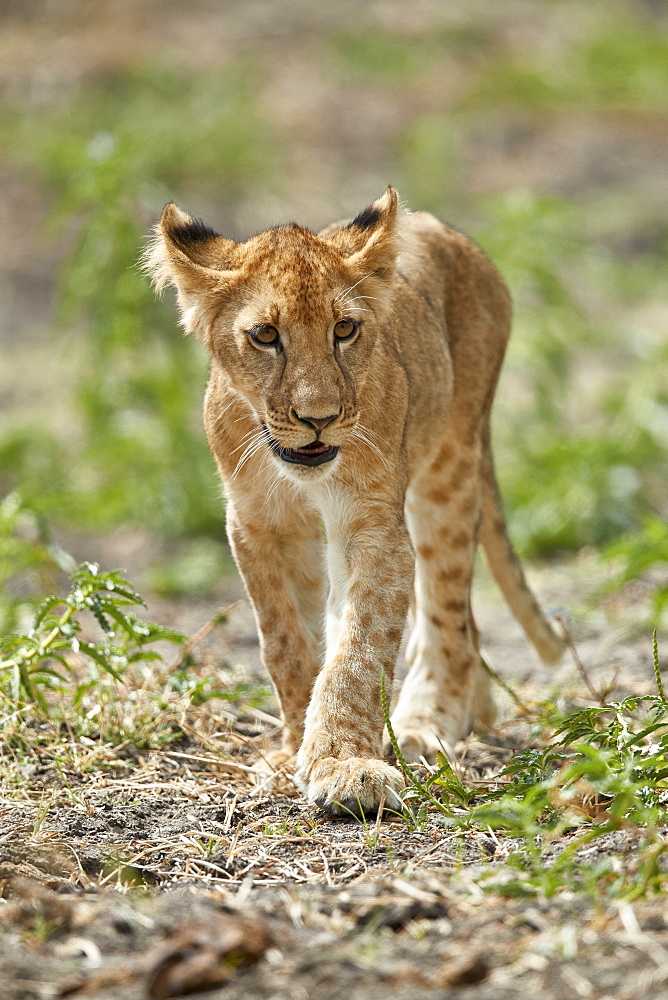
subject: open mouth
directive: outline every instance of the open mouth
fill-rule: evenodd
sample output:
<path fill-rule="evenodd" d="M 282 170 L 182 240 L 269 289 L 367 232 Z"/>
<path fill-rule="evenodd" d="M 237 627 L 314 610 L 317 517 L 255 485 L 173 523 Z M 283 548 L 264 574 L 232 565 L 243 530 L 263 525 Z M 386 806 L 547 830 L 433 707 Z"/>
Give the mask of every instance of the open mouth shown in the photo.
<path fill-rule="evenodd" d="M 266 427 L 263 427 L 273 451 L 285 462 L 313 467 L 329 462 L 335 458 L 339 450 L 339 446 L 328 445 L 320 441 L 314 441 L 305 446 L 297 448 L 286 448 L 280 445 L 270 434 Z"/>

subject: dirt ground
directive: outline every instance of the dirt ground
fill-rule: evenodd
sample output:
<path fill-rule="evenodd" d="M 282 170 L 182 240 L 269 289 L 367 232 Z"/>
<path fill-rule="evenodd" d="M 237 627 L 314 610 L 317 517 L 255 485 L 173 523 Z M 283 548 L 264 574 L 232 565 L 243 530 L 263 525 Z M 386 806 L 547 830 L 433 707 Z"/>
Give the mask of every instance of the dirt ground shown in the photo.
<path fill-rule="evenodd" d="M 0 801 L 0 979 L 2 1000 L 79 996 L 107 1000 L 136 1000 L 200 993 L 208 998 L 446 997 L 497 1000 L 543 996 L 546 1000 L 660 998 L 668 994 L 668 906 L 664 898 L 620 904 L 594 903 L 563 889 L 552 898 L 515 896 L 499 887 L 513 872 L 499 865 L 519 844 L 494 832 L 455 834 L 437 814 L 426 817 L 413 828 L 394 816 L 377 821 L 333 820 L 305 804 L 287 780 L 278 790 L 252 782 L 249 769 L 278 738 L 272 711 L 229 705 L 216 716 L 217 728 L 206 740 L 184 721 L 181 738 L 159 751 L 78 742 L 79 768 L 62 765 L 52 747 L 41 749 L 37 724 L 34 747 L 19 772 L 24 784 L 10 800 Z M 616 629 L 610 628 L 605 600 L 590 604 L 603 582 L 593 553 L 532 573 L 533 583 L 547 605 L 567 594 L 580 655 L 595 686 L 617 680 L 614 696 L 652 690 L 649 638 L 637 621 L 637 588 L 615 598 Z M 524 699 L 559 692 L 566 703 L 582 703 L 583 682 L 571 659 L 551 673 L 536 667 L 529 649 L 494 590 L 482 574 L 475 601 L 490 662 Z M 215 659 L 232 682 L 261 680 L 257 642 L 248 605 L 241 599 L 232 606 L 227 624 L 211 632 L 200 654 Z M 502 716 L 498 728 L 457 748 L 469 783 L 489 775 L 532 739 L 531 727 L 517 717 L 511 700 L 501 692 Z M 239 580 L 229 578 L 214 602 L 154 602 L 149 615 L 195 632 L 221 604 L 243 598 Z M 608 852 L 619 866 L 634 872 L 640 856 L 637 836 L 621 831 L 580 850 L 582 866 L 592 865 Z M 119 535 L 96 544 L 112 562 L 128 542 Z"/>
<path fill-rule="evenodd" d="M 13 886 L 12 900 L 3 907 L 1 973 L 5 998 L 83 996 L 109 1000 L 143 1000 L 147 997 L 179 996 L 199 990 L 212 1000 L 235 997 L 268 998 L 414 997 L 501 1000 L 541 996 L 555 1000 L 588 997 L 629 1000 L 666 997 L 668 932 L 665 901 L 620 906 L 616 911 L 594 913 L 564 898 L 533 904 L 479 892 L 466 869 L 454 880 L 445 868 L 368 873 L 341 886 L 323 884 L 250 887 L 247 882 L 234 891 L 189 886 L 156 895 L 122 896 L 112 890 L 76 891 L 65 877 L 67 861 L 59 858 L 57 848 L 31 859 L 47 871 L 38 880 L 7 873 L 10 863 L 2 864 L 2 878 Z M 41 938 L 45 922 L 58 928 L 46 944 Z"/>

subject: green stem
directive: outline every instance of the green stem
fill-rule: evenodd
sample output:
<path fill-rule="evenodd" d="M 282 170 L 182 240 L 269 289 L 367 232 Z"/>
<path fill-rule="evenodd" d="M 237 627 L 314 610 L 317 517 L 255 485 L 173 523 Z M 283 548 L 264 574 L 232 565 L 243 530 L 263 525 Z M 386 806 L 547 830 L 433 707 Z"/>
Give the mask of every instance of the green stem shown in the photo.
<path fill-rule="evenodd" d="M 73 614 L 75 609 L 73 605 L 69 605 L 66 611 L 60 618 L 58 623 L 41 643 L 39 649 L 44 653 L 48 650 L 60 633 L 63 626 L 69 621 Z M 38 653 L 38 649 L 34 649 L 23 657 L 0 661 L 0 670 L 11 669 L 25 667 L 26 663 L 31 664 L 37 657 Z"/>
<path fill-rule="evenodd" d="M 668 704 L 663 686 L 660 669 L 658 647 L 657 631 L 654 627 L 652 640 L 653 664 L 655 679 L 660 700 L 665 704 Z"/>

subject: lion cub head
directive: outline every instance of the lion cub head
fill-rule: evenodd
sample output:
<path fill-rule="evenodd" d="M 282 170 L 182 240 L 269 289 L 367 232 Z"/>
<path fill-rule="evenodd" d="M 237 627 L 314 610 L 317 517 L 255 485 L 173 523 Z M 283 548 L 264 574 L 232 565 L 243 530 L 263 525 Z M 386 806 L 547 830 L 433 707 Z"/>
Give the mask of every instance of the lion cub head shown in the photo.
<path fill-rule="evenodd" d="M 295 224 L 279 226 L 239 243 L 223 237 L 171 204 L 166 206 L 144 259 L 158 290 L 170 283 L 176 288 L 183 327 L 203 339 L 230 389 L 246 402 L 280 470 L 302 479 L 334 468 L 339 451 L 364 431 L 360 427 L 360 402 L 379 330 L 389 309 L 396 254 L 397 193 L 389 187 L 384 196 L 349 223 L 336 225 L 319 236 Z"/>

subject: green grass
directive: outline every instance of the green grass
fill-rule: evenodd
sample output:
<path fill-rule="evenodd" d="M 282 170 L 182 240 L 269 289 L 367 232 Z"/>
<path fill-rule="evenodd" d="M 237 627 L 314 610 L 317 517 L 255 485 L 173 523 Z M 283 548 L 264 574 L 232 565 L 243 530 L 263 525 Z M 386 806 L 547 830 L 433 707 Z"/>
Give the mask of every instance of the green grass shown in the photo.
<path fill-rule="evenodd" d="M 600 24 L 594 35 L 572 38 L 567 56 L 561 50 L 551 56 L 543 51 L 502 56 L 491 60 L 487 70 L 466 98 L 468 106 L 497 108 L 506 104 L 514 104 L 535 113 L 560 113 L 567 108 L 582 113 L 589 110 L 620 111 L 631 109 L 649 112 L 664 111 L 664 98 L 668 80 L 668 41 L 664 32 L 653 30 L 651 25 L 627 21 L 622 24 Z"/>
<path fill-rule="evenodd" d="M 614 898 L 632 899 L 665 890 L 668 879 L 668 846 L 663 835 L 668 789 L 668 703 L 663 686 L 655 631 L 653 639 L 653 659 L 657 694 L 599 703 L 562 716 L 551 703 L 535 706 L 527 720 L 540 735 L 537 744 L 515 752 L 510 762 L 492 778 L 470 787 L 443 754 L 424 779 L 404 759 L 392 728 L 384 690 L 383 703 L 386 726 L 408 786 L 404 796 L 404 818 L 410 829 L 420 828 L 434 812 L 449 830 L 496 832 L 517 840 L 517 847 L 502 865 L 495 865 L 483 872 L 479 883 L 488 892 L 546 898 L 562 892 L 577 893 L 597 901 Z M 633 852 L 622 861 L 617 850 L 606 848 L 606 836 L 624 830 L 634 845 Z M 601 859 L 593 870 L 578 853 L 599 842 Z"/>
<path fill-rule="evenodd" d="M 655 567 L 663 569 L 668 565 L 668 523 L 655 517 L 649 517 L 640 529 L 630 535 L 618 539 L 607 547 L 605 554 L 607 558 L 617 562 L 620 568 L 612 586 L 623 585 L 637 579 Z M 668 582 L 663 578 L 654 589 L 649 613 L 654 621 L 659 621 L 668 603 Z"/>
<path fill-rule="evenodd" d="M 51 540 L 46 520 L 23 504 L 17 493 L 11 493 L 0 502 L 0 638 L 19 628 L 33 612 L 36 596 L 46 589 L 55 587 L 60 575 L 74 569 L 74 560 Z"/>

